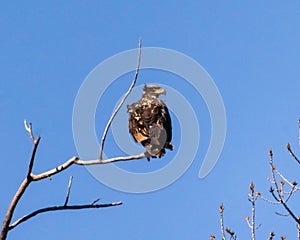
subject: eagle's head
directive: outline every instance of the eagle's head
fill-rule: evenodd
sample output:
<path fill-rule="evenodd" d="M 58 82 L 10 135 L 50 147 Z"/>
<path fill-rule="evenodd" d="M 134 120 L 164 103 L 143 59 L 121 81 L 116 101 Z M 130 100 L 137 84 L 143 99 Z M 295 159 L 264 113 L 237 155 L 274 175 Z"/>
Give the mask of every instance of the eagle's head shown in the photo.
<path fill-rule="evenodd" d="M 159 95 L 164 94 L 162 95 L 166 95 L 166 93 L 165 89 L 164 89 L 157 85 L 153 84 L 149 85 L 144 85 L 143 91 L 144 89 L 143 96 L 155 97 L 159 97 Z"/>

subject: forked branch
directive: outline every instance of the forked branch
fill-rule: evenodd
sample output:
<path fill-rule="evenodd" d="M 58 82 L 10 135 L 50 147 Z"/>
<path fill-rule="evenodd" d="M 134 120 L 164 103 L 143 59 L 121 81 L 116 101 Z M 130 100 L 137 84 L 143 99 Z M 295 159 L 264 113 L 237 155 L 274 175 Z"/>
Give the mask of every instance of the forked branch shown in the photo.
<path fill-rule="evenodd" d="M 269 158 L 270 156 L 269 162 L 271 170 L 272 181 L 275 187 L 275 192 L 274 190 L 271 186 L 270 191 L 270 192 L 275 200 L 279 202 L 285 209 L 289 214 L 296 222 L 299 226 L 300 222 L 298 218 L 288 206 L 287 204 L 287 200 L 290 198 L 286 199 L 285 198 L 283 188 L 284 183 L 285 183 L 284 181 L 278 182 L 275 175 L 276 171 L 276 168 L 273 163 L 273 153 L 271 149 L 269 152 Z"/>
<path fill-rule="evenodd" d="M 28 133 L 33 143 L 33 148 L 30 160 L 28 166 L 28 170 L 26 176 L 12 200 L 8 209 L 4 220 L 2 225 L 2 229 L 0 235 L 0 240 L 5 240 L 7 237 L 8 231 L 14 228 L 23 222 L 41 213 L 52 211 L 63 210 L 74 210 L 90 208 L 101 208 L 114 206 L 121 205 L 123 202 L 117 202 L 106 204 L 96 204 L 100 199 L 94 200 L 91 204 L 79 205 L 68 205 L 69 198 L 72 184 L 72 177 L 70 178 L 64 205 L 58 206 L 48 207 L 37 210 L 17 220 L 12 224 L 11 223 L 12 217 L 15 209 L 20 199 L 29 185 L 33 181 L 38 181 L 43 179 L 48 178 L 56 174 L 61 172 L 69 167 L 74 164 L 79 165 L 91 165 L 113 163 L 113 162 L 135 160 L 146 158 L 144 152 L 138 155 L 119 157 L 112 158 L 104 160 L 102 159 L 104 145 L 107 133 L 110 126 L 116 115 L 125 101 L 128 96 L 131 92 L 137 80 L 138 75 L 140 66 L 141 56 L 141 41 L 139 41 L 139 45 L 138 58 L 136 70 L 134 78 L 128 90 L 117 107 L 112 114 L 108 122 L 104 131 L 103 136 L 101 140 L 100 151 L 100 155 L 99 159 L 93 160 L 82 160 L 77 157 L 73 157 L 68 160 L 64 163 L 55 168 L 45 172 L 38 174 L 34 174 L 32 172 L 36 154 L 40 141 L 40 136 L 36 139 L 34 136 L 31 123 L 28 124 L 25 119 L 24 124 L 25 129 Z"/>
<path fill-rule="evenodd" d="M 29 127 L 26 121 L 24 121 L 25 130 L 29 133 L 31 139 L 34 145 L 31 156 L 30 160 L 26 177 L 21 184 L 18 190 L 12 200 L 9 206 L 4 220 L 2 225 L 2 229 L 0 235 L 0 240 L 5 240 L 7 236 L 7 234 L 9 230 L 9 225 L 11 221 L 14 211 L 20 199 L 31 182 L 32 181 L 31 174 L 34 162 L 37 149 L 40 141 L 40 137 L 39 136 L 36 140 L 34 137 L 32 130 L 32 125 L 30 122 Z"/>

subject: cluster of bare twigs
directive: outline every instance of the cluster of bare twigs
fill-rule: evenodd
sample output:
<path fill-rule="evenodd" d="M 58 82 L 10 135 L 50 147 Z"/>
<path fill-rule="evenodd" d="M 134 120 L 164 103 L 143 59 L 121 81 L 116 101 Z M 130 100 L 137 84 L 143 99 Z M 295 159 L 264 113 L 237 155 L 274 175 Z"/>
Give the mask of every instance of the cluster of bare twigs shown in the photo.
<path fill-rule="evenodd" d="M 254 240 L 255 238 L 255 230 L 259 228 L 261 226 L 256 227 L 255 222 L 255 203 L 258 197 L 257 198 L 257 194 L 255 194 L 254 187 L 255 187 L 253 183 L 251 183 L 250 186 L 250 191 L 248 194 L 248 199 L 251 203 L 251 222 L 249 216 L 246 216 L 245 218 L 249 227 L 251 230 L 251 239 Z M 224 225 L 224 219 L 223 215 L 224 211 L 224 206 L 222 203 L 219 208 L 220 216 L 220 220 L 221 232 L 222 240 L 226 240 L 226 234 L 228 235 L 230 240 L 236 240 L 237 238 L 237 236 L 229 227 L 225 228 Z M 211 235 L 210 238 L 211 240 L 215 240 L 216 239 L 215 235 Z"/>
<path fill-rule="evenodd" d="M 17 205 L 30 183 L 48 178 L 65 170 L 72 165 L 88 165 L 105 164 L 120 161 L 124 161 L 141 159 L 146 157 L 144 153 L 138 155 L 117 157 L 104 160 L 102 156 L 106 136 L 110 126 L 116 115 L 122 106 L 125 100 L 131 92 L 137 80 L 140 65 L 141 55 L 141 41 L 139 41 L 139 48 L 137 65 L 134 78 L 128 90 L 117 107 L 114 111 L 105 128 L 101 142 L 100 149 L 100 155 L 99 159 L 93 160 L 82 160 L 77 157 L 72 157 L 64 163 L 48 171 L 39 174 L 35 174 L 32 172 L 37 151 L 41 138 L 39 135 L 36 139 L 32 129 L 32 124 L 24 121 L 25 130 L 28 132 L 33 144 L 33 148 L 26 176 L 16 193 L 11 202 L 2 225 L 2 229 L 0 235 L 0 240 L 6 240 L 9 231 L 31 218 L 39 214 L 51 211 L 68 210 L 75 210 L 93 208 L 101 208 L 117 206 L 122 204 L 122 202 L 116 202 L 104 204 L 98 204 L 99 199 L 95 200 L 91 204 L 77 205 L 68 205 L 72 185 L 73 177 L 70 177 L 68 185 L 66 197 L 63 205 L 53 206 L 39 209 L 34 211 L 29 214 L 22 217 L 11 223 L 14 212 Z"/>
<path fill-rule="evenodd" d="M 274 201 L 262 196 L 259 192 L 259 198 L 267 202 L 268 203 L 278 205 L 282 205 L 287 212 L 287 214 L 283 214 L 276 212 L 277 215 L 282 216 L 289 216 L 295 221 L 297 225 L 298 239 L 300 239 L 300 217 L 295 214 L 288 205 L 288 201 L 291 199 L 292 195 L 300 189 L 297 185 L 297 182 L 288 180 L 275 166 L 273 160 L 273 152 L 271 149 L 269 152 L 269 162 L 271 173 L 271 177 L 267 179 L 271 182 L 271 186 L 269 190 Z M 292 150 L 290 144 L 287 144 L 286 147 L 291 156 L 300 164 L 300 162 L 297 157 Z"/>
<path fill-rule="evenodd" d="M 255 235 L 256 231 L 261 225 L 256 226 L 255 221 L 255 204 L 258 198 L 270 204 L 277 205 L 281 205 L 286 210 L 287 214 L 284 214 L 276 212 L 275 213 L 280 216 L 288 216 L 292 218 L 296 223 L 298 238 L 296 239 L 300 240 L 300 216 L 295 214 L 293 210 L 288 206 L 288 203 L 291 198 L 300 188 L 296 181 L 291 181 L 287 178 L 275 167 L 273 159 L 273 152 L 271 149 L 269 152 L 269 162 L 271 173 L 271 177 L 267 179 L 271 184 L 269 191 L 273 199 L 271 200 L 264 196 L 259 192 L 255 192 L 255 187 L 253 183 L 250 184 L 250 191 L 248 194 L 248 199 L 251 204 L 251 220 L 249 216 L 245 218 L 248 225 L 251 230 L 251 240 L 255 240 L 256 239 Z M 221 203 L 220 210 L 220 216 L 221 230 L 222 240 L 226 240 L 225 232 L 229 233 L 230 239 L 237 239 L 237 236 L 228 228 L 224 229 L 224 222 L 223 215 L 224 207 Z M 289 153 L 295 160 L 300 165 L 300 159 L 296 155 L 291 148 L 289 142 L 286 146 L 286 148 Z M 274 239 L 275 234 L 274 232 L 270 232 L 268 240 Z M 300 144 L 300 120 L 298 121 L 299 131 L 299 146 Z M 210 239 L 216 239 L 214 235 L 210 235 Z M 285 236 L 281 236 L 280 239 L 285 240 L 286 238 Z"/>

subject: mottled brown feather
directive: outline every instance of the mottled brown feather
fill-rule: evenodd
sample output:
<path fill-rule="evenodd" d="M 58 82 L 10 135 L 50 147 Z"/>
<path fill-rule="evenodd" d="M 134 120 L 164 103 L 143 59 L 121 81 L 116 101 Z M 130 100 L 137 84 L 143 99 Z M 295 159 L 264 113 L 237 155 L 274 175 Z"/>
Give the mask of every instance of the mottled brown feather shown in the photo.
<path fill-rule="evenodd" d="M 171 142 L 172 138 L 172 125 L 170 115 L 167 107 L 164 102 L 160 99 L 158 97 L 164 90 L 156 85 L 151 85 L 151 87 L 146 85 L 144 88 L 144 93 L 141 99 L 135 103 L 127 106 L 129 114 L 129 131 L 133 137 L 136 142 L 141 142 L 146 149 L 146 153 L 150 156 L 154 158 L 164 156 L 165 152 L 165 148 L 173 150 L 173 146 Z"/>

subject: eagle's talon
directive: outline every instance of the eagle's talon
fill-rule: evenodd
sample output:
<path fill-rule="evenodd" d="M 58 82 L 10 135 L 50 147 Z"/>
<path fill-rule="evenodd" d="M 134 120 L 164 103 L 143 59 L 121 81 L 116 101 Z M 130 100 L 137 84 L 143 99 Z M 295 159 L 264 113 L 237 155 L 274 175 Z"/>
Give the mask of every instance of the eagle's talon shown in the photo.
<path fill-rule="evenodd" d="M 145 154 L 145 158 L 146 157 L 148 162 L 150 162 L 151 155 L 147 152 L 143 153 Z"/>

